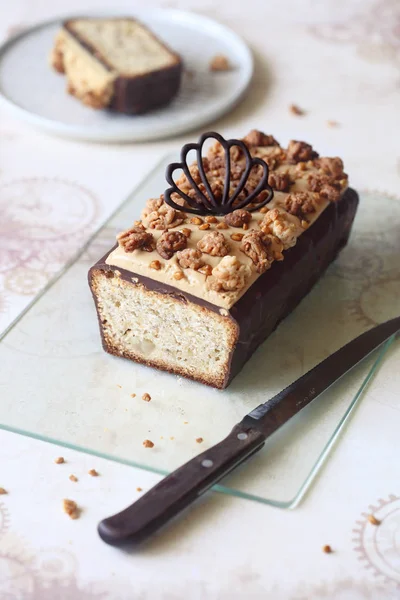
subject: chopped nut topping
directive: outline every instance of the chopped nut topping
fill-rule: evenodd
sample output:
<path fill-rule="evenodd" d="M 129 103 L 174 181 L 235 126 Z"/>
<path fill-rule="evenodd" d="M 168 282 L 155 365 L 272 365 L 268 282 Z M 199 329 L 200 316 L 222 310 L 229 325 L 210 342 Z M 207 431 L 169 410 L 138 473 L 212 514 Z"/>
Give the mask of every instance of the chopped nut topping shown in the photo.
<path fill-rule="evenodd" d="M 251 213 L 248 210 L 238 209 L 224 216 L 224 220 L 229 226 L 234 227 L 241 227 L 245 224 L 249 223 L 252 217 Z"/>
<path fill-rule="evenodd" d="M 272 135 L 268 135 L 258 130 L 251 130 L 242 140 L 246 145 L 251 146 L 256 146 L 260 147 L 264 146 L 279 146 L 279 144 Z"/>
<path fill-rule="evenodd" d="M 228 229 L 228 225 L 225 224 L 227 223 L 221 222 L 216 226 L 216 229 L 223 230 Z"/>
<path fill-rule="evenodd" d="M 303 229 L 307 229 L 309 226 L 309 224 L 307 220 L 303 219 L 302 221 L 301 219 L 301 225 Z"/>
<path fill-rule="evenodd" d="M 236 291 L 242 289 L 246 284 L 247 279 L 251 276 L 251 271 L 249 267 L 243 264 L 234 256 L 225 256 L 212 271 L 212 276 L 207 281 L 208 288 L 218 292 L 227 291 L 227 292 Z"/>
<path fill-rule="evenodd" d="M 149 265 L 149 267 L 155 270 L 160 270 L 162 265 L 161 266 L 161 262 L 158 260 L 153 260 Z"/>
<path fill-rule="evenodd" d="M 79 518 L 80 514 L 80 510 L 76 502 L 72 500 L 67 499 L 63 499 L 63 509 L 66 514 L 72 519 L 76 519 Z"/>
<path fill-rule="evenodd" d="M 78 479 L 75 475 L 71 474 L 69 477 L 69 479 L 73 482 L 77 482 L 78 480 Z"/>
<path fill-rule="evenodd" d="M 324 198 L 329 201 L 333 202 L 337 201 L 340 197 L 341 191 L 341 181 L 334 180 L 334 177 L 323 174 L 315 174 L 313 173 L 308 176 L 308 186 L 310 190 L 317 192 Z"/>
<path fill-rule="evenodd" d="M 165 203 L 161 200 L 161 205 L 155 210 L 146 215 L 146 208 L 142 216 L 143 219 L 150 229 L 164 230 L 179 226 L 183 223 L 186 217 L 186 213 L 176 210 Z"/>
<path fill-rule="evenodd" d="M 200 225 L 204 222 L 203 221 L 200 217 L 192 217 L 189 222 L 195 225 Z"/>
<path fill-rule="evenodd" d="M 207 264 L 205 264 L 205 265 L 199 268 L 198 271 L 198 272 L 203 274 L 207 277 L 211 275 L 212 271 L 212 269 L 211 265 Z"/>
<path fill-rule="evenodd" d="M 154 443 L 150 440 L 147 439 L 143 441 L 143 446 L 146 448 L 152 448 L 154 447 Z"/>
<path fill-rule="evenodd" d="M 187 238 L 184 234 L 179 231 L 165 231 L 157 241 L 156 247 L 157 251 L 163 258 L 167 260 L 171 259 L 175 252 L 182 250 L 187 247 Z"/>
<path fill-rule="evenodd" d="M 125 252 L 132 252 L 137 249 L 140 249 L 149 252 L 153 251 L 155 246 L 153 234 L 144 231 L 139 227 L 133 227 L 126 231 L 122 232 L 117 235 L 117 240 L 119 245 L 122 246 Z"/>
<path fill-rule="evenodd" d="M 218 219 L 214 216 L 206 216 L 205 219 L 206 223 L 218 223 Z"/>
<path fill-rule="evenodd" d="M 244 223 L 242 227 L 244 229 L 242 230 L 247 230 L 249 229 L 249 225 L 248 223 Z"/>
<path fill-rule="evenodd" d="M 145 402 L 149 402 L 151 401 L 151 397 L 148 393 L 144 393 L 142 396 L 142 400 L 147 401 Z"/>
<path fill-rule="evenodd" d="M 181 231 L 188 239 L 191 235 L 192 231 L 188 228 L 183 228 Z"/>
<path fill-rule="evenodd" d="M 285 200 L 285 207 L 288 212 L 293 215 L 297 216 L 301 218 L 310 213 L 314 212 L 318 206 L 320 199 L 319 193 L 304 192 L 295 193 L 289 194 Z"/>
<path fill-rule="evenodd" d="M 250 257 L 253 262 L 258 273 L 263 273 L 270 268 L 273 261 L 281 258 L 282 254 L 283 245 L 280 240 L 271 234 L 267 234 L 262 231 L 251 230 L 244 237 L 242 241 L 241 249 L 246 255 Z"/>
<path fill-rule="evenodd" d="M 163 204 L 163 199 L 161 198 L 153 198 L 147 200 L 145 207 L 143 210 L 141 215 L 142 219 L 147 219 L 147 218 L 152 212 L 156 212 Z"/>
<path fill-rule="evenodd" d="M 324 545 L 322 549 L 324 553 L 332 553 L 333 551 L 330 545 Z"/>
<path fill-rule="evenodd" d="M 235 234 L 231 234 L 231 236 L 230 236 L 233 241 L 241 241 L 243 239 L 244 235 L 245 234 L 239 233 L 233 233 Z"/>
<path fill-rule="evenodd" d="M 313 150 L 312 146 L 302 141 L 290 140 L 287 151 L 287 157 L 289 161 L 293 163 L 297 163 L 301 161 L 306 161 L 311 160 L 318 157 L 318 154 Z"/>
<path fill-rule="evenodd" d="M 100 476 L 99 475 L 99 474 L 96 469 L 93 468 L 88 471 L 88 474 L 94 477 Z"/>
<path fill-rule="evenodd" d="M 176 271 L 173 276 L 175 280 L 180 280 L 184 278 L 184 275 L 182 271 Z"/>
<path fill-rule="evenodd" d="M 332 176 L 335 179 L 342 179 L 344 175 L 343 170 L 343 164 L 342 160 L 338 157 L 331 157 L 333 158 L 326 157 L 318 158 L 317 165 L 325 174 Z"/>
<path fill-rule="evenodd" d="M 377 519 L 374 515 L 370 514 L 369 516 L 368 514 L 368 520 L 372 525 L 377 526 L 381 524 L 381 521 Z"/>
<path fill-rule="evenodd" d="M 208 230 L 210 228 L 210 224 L 208 223 L 203 223 L 203 224 L 199 226 L 199 230 Z"/>
<path fill-rule="evenodd" d="M 65 462 L 64 458 L 60 456 L 61 457 L 56 458 L 54 462 L 57 464 L 63 464 Z"/>
<path fill-rule="evenodd" d="M 5 488 L 1 487 L 0 488 L 0 495 L 4 495 L 8 494 L 7 490 Z"/>
<path fill-rule="evenodd" d="M 223 234 L 216 231 L 208 233 L 197 243 L 197 248 L 201 251 L 212 256 L 226 256 L 229 252 L 229 247 Z"/>
<path fill-rule="evenodd" d="M 196 437 L 196 442 L 198 443 L 202 443 L 204 441 L 202 437 L 198 437 L 197 439 Z"/>
<path fill-rule="evenodd" d="M 261 230 L 266 233 L 271 233 L 281 240 L 285 249 L 292 247 L 296 244 L 298 236 L 302 233 L 303 230 L 301 226 L 289 219 L 287 213 L 281 209 L 275 208 L 268 211 L 265 215 L 263 220 L 260 225 Z"/>
<path fill-rule="evenodd" d="M 286 173 L 279 173 L 275 172 L 269 174 L 268 179 L 268 184 L 275 190 L 284 192 L 288 192 L 290 188 L 291 182 L 290 176 Z"/>
<path fill-rule="evenodd" d="M 225 55 L 219 54 L 220 55 L 215 55 L 212 59 L 209 64 L 209 67 L 211 71 L 227 71 L 231 69 L 231 66 L 229 60 Z"/>
<path fill-rule="evenodd" d="M 291 104 L 289 107 L 289 111 L 294 115 L 297 116 L 301 116 L 305 115 L 305 111 L 295 104 Z"/>
<path fill-rule="evenodd" d="M 204 265 L 204 261 L 202 258 L 202 252 L 195 249 L 188 248 L 178 252 L 177 257 L 179 265 L 183 268 L 190 268 L 196 270 L 200 269 Z"/>

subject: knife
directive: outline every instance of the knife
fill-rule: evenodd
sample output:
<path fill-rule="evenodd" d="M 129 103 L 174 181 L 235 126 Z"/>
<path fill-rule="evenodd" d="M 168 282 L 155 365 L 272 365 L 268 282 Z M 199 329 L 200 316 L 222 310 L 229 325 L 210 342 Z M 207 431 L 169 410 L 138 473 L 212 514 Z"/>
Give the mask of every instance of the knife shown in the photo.
<path fill-rule="evenodd" d="M 229 435 L 217 444 L 198 455 L 164 478 L 139 499 L 123 511 L 100 522 L 98 532 L 102 540 L 109 544 L 120 545 L 128 542 L 134 545 L 143 542 L 230 472 L 262 447 L 268 437 L 350 370 L 393 335 L 400 331 L 400 316 L 379 325 L 359 336 L 328 357 L 278 394 L 253 410 L 239 423 L 235 425 Z"/>

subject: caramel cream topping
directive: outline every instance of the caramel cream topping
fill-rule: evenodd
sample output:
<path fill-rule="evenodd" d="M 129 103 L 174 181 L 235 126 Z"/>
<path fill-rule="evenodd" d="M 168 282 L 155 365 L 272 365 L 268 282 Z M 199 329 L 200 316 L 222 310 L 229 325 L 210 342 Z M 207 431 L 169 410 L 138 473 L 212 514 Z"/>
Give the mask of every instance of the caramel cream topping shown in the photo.
<path fill-rule="evenodd" d="M 162 258 L 156 250 L 149 252 L 139 249 L 127 253 L 120 244 L 107 258 L 106 263 L 132 272 L 133 280 L 135 273 L 169 285 L 225 309 L 230 309 L 261 275 L 256 269 L 251 258 L 241 250 L 241 240 L 235 240 L 235 234 L 245 235 L 251 231 L 260 231 L 260 225 L 265 216 L 265 212 L 256 211 L 251 213 L 252 217 L 245 231 L 240 227 L 227 227 L 227 229 L 218 229 L 218 224 L 224 221 L 223 217 L 216 217 L 218 222 L 209 224 L 209 230 L 199 229 L 199 225 L 190 221 L 196 216 L 188 213 L 184 223 L 167 231 L 181 231 L 188 228 L 191 232 L 187 242 L 187 248 L 196 249 L 199 241 L 211 231 L 217 231 L 223 234 L 229 247 L 229 255 L 237 258 L 240 263 L 250 268 L 250 273 L 243 288 L 233 291 L 216 291 L 207 284 L 207 275 L 191 268 L 182 269 L 175 253 L 169 261 Z M 296 239 L 309 227 L 314 223 L 331 202 L 320 196 L 315 212 L 307 214 L 307 223 L 285 210 L 285 201 L 289 194 L 275 190 L 273 200 L 262 210 L 277 208 L 283 214 L 286 221 L 293 224 L 292 230 Z M 307 180 L 311 173 L 322 174 L 318 167 L 310 160 L 302 171 L 296 164 L 284 164 L 276 168 L 273 173 L 288 173 L 294 181 L 290 187 L 290 194 L 309 191 Z M 265 156 L 276 151 L 277 146 L 251 148 L 252 155 Z M 202 257 L 205 263 L 213 268 L 221 262 L 221 256 L 212 256 L 203 252 Z M 153 234 L 155 243 L 165 231 L 147 228 L 146 231 Z M 158 270 L 150 266 L 155 260 L 162 264 Z M 348 183 L 343 179 L 342 193 Z M 200 216 L 202 223 L 206 222 L 204 216 Z M 180 278 L 176 277 L 177 272 L 184 275 Z M 284 244 L 283 255 L 285 251 L 289 246 Z"/>

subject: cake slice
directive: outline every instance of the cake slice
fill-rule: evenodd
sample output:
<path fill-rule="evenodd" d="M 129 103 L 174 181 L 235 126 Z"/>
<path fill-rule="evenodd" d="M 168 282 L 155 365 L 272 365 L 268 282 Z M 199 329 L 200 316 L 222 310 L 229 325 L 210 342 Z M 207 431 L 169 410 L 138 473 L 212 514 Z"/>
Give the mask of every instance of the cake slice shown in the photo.
<path fill-rule="evenodd" d="M 322 158 L 305 142 L 292 141 L 283 149 L 272 136 L 253 131 L 242 140 L 225 141 L 217 134 L 205 134 L 198 145 L 189 145 L 182 150 L 181 163 L 174 163 L 166 172 L 171 187 L 159 197 L 148 200 L 141 217 L 132 227 L 117 236 L 117 244 L 90 269 L 89 280 L 96 305 L 104 349 L 110 353 L 177 374 L 220 388 L 226 387 L 256 349 L 309 291 L 348 239 L 358 203 L 357 193 L 349 187 L 341 158 Z M 198 161 L 189 167 L 185 161 L 189 148 L 198 149 Z M 203 143 L 209 137 L 219 139 L 200 160 Z M 184 174 L 174 184 L 173 173 L 180 166 Z"/>
<path fill-rule="evenodd" d="M 179 56 L 171 50 L 146 27 L 133 18 L 88 19 L 72 19 L 64 22 L 57 36 L 50 58 L 51 64 L 55 70 L 66 75 L 68 92 L 74 95 L 85 104 L 96 109 L 110 108 L 123 113 L 142 113 L 166 104 L 178 93 L 182 71 L 182 62 Z"/>

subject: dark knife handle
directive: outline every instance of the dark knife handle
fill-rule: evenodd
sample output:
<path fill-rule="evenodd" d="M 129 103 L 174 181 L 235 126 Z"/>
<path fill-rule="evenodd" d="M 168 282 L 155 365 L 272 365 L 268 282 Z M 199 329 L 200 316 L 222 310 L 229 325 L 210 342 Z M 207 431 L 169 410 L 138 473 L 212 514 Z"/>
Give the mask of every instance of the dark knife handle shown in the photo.
<path fill-rule="evenodd" d="M 121 544 L 125 542 L 136 544 L 141 543 L 189 505 L 236 466 L 262 447 L 265 441 L 265 435 L 254 429 L 241 423 L 234 427 L 229 435 L 219 443 L 189 461 L 161 481 L 138 500 L 123 511 L 100 522 L 98 529 L 99 535 L 107 544 Z"/>

